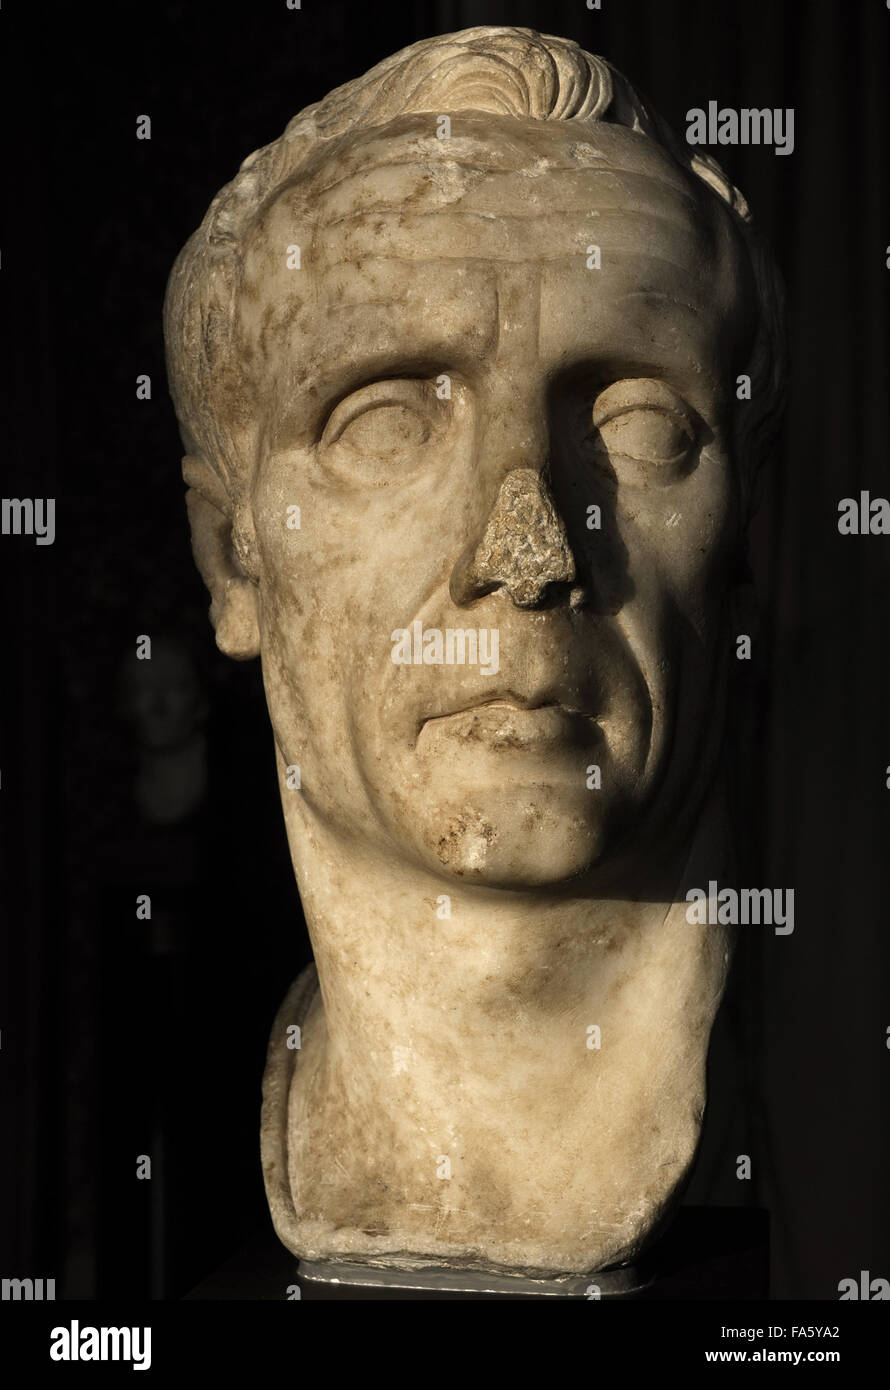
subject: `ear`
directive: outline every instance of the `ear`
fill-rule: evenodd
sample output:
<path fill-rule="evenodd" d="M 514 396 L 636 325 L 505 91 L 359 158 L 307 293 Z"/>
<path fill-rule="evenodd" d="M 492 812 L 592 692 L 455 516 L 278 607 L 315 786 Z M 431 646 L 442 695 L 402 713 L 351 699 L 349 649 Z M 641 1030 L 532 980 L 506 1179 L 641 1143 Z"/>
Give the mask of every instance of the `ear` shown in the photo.
<path fill-rule="evenodd" d="M 260 651 L 259 596 L 256 582 L 245 573 L 234 544 L 231 502 L 217 474 L 204 460 L 187 455 L 183 462 L 183 476 L 189 487 L 186 497 L 194 559 L 211 596 L 210 616 L 219 649 L 236 660 L 245 660 L 258 656 Z"/>

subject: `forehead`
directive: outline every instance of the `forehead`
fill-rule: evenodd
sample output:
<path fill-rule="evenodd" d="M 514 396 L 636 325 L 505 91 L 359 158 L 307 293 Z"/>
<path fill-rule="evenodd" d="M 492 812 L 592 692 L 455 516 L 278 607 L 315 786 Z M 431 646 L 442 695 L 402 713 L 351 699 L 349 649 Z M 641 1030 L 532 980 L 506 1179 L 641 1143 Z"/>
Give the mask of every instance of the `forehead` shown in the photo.
<path fill-rule="evenodd" d="M 728 346 L 727 321 L 745 319 L 747 262 L 732 221 L 715 197 L 648 138 L 621 127 L 458 115 L 453 118 L 451 139 L 437 139 L 435 116 L 402 118 L 384 129 L 351 136 L 272 200 L 254 227 L 245 262 L 242 326 L 267 360 L 310 340 L 313 369 L 320 377 L 380 355 L 382 361 L 410 337 L 416 354 L 461 366 L 454 353 L 477 361 L 503 329 L 505 286 L 515 313 L 533 317 L 537 352 L 547 360 L 580 359 L 596 349 L 597 340 L 643 341 L 652 329 L 693 364 Z M 285 252 L 296 243 L 301 249 L 301 269 L 287 269 Z"/>

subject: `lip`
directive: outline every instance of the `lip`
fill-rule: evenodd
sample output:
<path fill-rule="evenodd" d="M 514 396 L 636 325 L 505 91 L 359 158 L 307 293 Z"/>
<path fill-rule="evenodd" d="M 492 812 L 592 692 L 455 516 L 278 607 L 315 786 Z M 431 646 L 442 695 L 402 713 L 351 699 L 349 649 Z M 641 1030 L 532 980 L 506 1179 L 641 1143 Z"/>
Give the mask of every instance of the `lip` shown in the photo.
<path fill-rule="evenodd" d="M 427 740 L 455 742 L 465 746 L 477 742 L 497 750 L 528 748 L 543 751 L 591 744 L 597 733 L 594 717 L 559 701 L 526 699 L 512 695 L 508 697 L 498 697 L 424 719 L 419 732 Z"/>
<path fill-rule="evenodd" d="M 580 714 L 590 718 L 594 717 L 591 711 L 568 704 L 561 696 L 563 692 L 557 688 L 541 689 L 536 693 L 524 695 L 509 687 L 496 690 L 494 694 L 485 698 L 473 698 L 467 702 L 426 716 L 420 721 L 419 728 L 429 723 L 452 718 L 467 713 L 488 709 L 505 709 L 525 712 L 551 708 L 560 708 L 571 714 Z"/>

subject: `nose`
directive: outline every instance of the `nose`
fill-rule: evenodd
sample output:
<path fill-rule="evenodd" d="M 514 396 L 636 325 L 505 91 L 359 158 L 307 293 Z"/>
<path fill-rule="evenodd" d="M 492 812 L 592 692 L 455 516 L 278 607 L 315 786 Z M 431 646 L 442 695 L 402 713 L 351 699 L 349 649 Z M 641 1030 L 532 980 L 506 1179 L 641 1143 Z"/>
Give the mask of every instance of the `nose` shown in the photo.
<path fill-rule="evenodd" d="M 515 468 L 504 477 L 480 538 L 473 540 L 455 564 L 449 585 L 452 601 L 463 606 L 494 590 L 503 589 L 517 607 L 525 609 L 539 607 L 552 593 L 555 586 L 570 586 L 576 583 L 576 568 L 564 526 L 544 478 L 535 469 Z"/>

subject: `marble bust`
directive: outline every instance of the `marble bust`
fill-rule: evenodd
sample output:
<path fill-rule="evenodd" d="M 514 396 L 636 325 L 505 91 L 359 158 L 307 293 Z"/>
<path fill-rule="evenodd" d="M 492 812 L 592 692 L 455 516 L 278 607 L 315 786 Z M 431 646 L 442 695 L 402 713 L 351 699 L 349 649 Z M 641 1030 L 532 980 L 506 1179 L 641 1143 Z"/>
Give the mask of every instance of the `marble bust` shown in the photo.
<path fill-rule="evenodd" d="M 169 376 L 181 431 L 194 555 L 209 591 L 217 645 L 235 659 L 261 658 L 287 833 L 316 963 L 292 985 L 272 1030 L 264 1086 L 262 1150 L 267 1194 L 279 1238 L 302 1259 L 407 1270 L 442 1267 L 553 1281 L 629 1263 L 658 1232 L 691 1171 L 704 1108 L 707 1043 L 730 961 L 732 928 L 687 922 L 685 888 L 732 873 L 721 763 L 725 698 L 735 653 L 734 603 L 748 518 L 782 390 L 782 315 L 779 279 L 742 198 L 711 158 L 679 141 L 615 69 L 568 41 L 523 29 L 482 27 L 413 44 L 303 111 L 220 192 L 172 270 L 164 312 Z"/>

